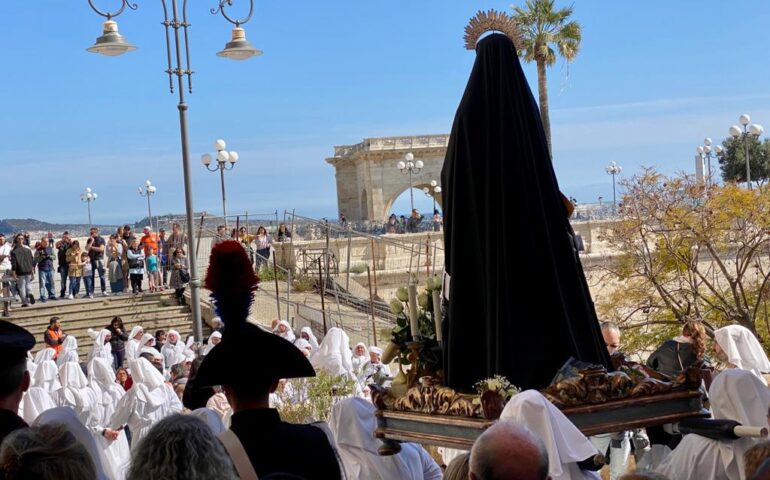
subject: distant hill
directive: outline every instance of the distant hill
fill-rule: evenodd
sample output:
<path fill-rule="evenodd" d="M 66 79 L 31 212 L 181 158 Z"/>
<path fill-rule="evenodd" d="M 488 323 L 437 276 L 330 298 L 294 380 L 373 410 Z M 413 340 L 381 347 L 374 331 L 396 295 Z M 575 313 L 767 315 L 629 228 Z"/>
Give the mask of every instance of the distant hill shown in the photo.
<path fill-rule="evenodd" d="M 42 221 L 35 219 L 2 219 L 0 222 L 0 233 L 9 234 L 20 232 L 44 232 L 51 231 L 58 235 L 64 231 L 68 231 L 74 235 L 83 235 L 87 233 L 88 229 L 88 224 L 56 224 Z M 102 229 L 115 229 L 117 226 L 109 225 L 95 225 Z"/>

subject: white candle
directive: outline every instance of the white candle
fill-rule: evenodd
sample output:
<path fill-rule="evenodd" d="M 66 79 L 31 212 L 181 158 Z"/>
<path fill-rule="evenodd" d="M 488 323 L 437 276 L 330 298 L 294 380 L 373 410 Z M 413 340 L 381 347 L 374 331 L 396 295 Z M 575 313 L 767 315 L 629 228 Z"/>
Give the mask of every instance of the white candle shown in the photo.
<path fill-rule="evenodd" d="M 412 339 L 416 340 L 419 335 L 419 323 L 417 299 L 417 288 L 415 283 L 410 282 L 408 289 L 408 300 L 410 316 L 410 328 Z"/>
<path fill-rule="evenodd" d="M 433 311 L 433 315 L 435 326 L 436 335 L 436 339 L 440 344 L 442 341 L 441 324 L 442 320 L 441 309 L 441 291 L 437 288 L 432 291 Z"/>

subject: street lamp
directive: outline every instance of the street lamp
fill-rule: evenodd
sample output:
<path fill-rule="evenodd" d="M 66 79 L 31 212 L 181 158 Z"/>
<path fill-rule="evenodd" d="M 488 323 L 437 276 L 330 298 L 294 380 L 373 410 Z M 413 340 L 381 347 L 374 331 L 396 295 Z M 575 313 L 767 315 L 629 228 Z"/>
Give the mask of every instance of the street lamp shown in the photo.
<path fill-rule="evenodd" d="M 706 187 L 707 191 L 713 185 L 712 180 L 712 172 L 710 163 L 712 158 L 716 155 L 716 158 L 722 158 L 724 154 L 724 149 L 721 145 L 717 145 L 712 148 L 712 139 L 708 137 L 704 139 L 704 144 L 696 148 L 696 153 L 699 155 L 700 159 L 706 163 Z"/>
<path fill-rule="evenodd" d="M 227 229 L 226 196 L 224 177 L 224 170 L 232 170 L 239 157 L 238 153 L 234 151 L 225 151 L 226 145 L 225 140 L 219 139 L 215 141 L 214 145 L 217 152 L 215 165 L 211 168 L 212 156 L 207 153 L 202 155 L 201 160 L 202 164 L 211 172 L 220 171 L 222 201 L 224 221 L 225 228 Z"/>
<path fill-rule="evenodd" d="M 84 192 L 80 195 L 81 201 L 87 203 L 88 209 L 88 213 L 89 231 L 92 227 L 91 208 L 91 202 L 95 201 L 98 197 L 97 193 L 93 192 L 91 188 L 87 187 Z"/>
<path fill-rule="evenodd" d="M 202 326 L 200 300 L 200 281 L 198 277 L 196 256 L 193 254 L 196 243 L 193 222 L 192 188 L 190 175 L 187 122 L 187 106 L 184 96 L 184 78 L 187 77 L 187 91 L 192 93 L 191 79 L 193 72 L 190 67 L 188 32 L 189 24 L 186 11 L 187 1 L 181 1 L 181 19 L 177 0 L 161 0 L 164 18 L 162 24 L 165 28 L 167 70 L 170 92 L 174 93 L 174 76 L 177 80 L 178 106 L 180 126 L 187 232 L 188 257 L 190 276 L 191 310 L 194 337 L 197 341 L 202 341 Z M 112 56 L 116 56 L 136 49 L 135 45 L 130 44 L 118 32 L 117 23 L 112 19 L 122 13 L 126 7 L 136 11 L 137 5 L 125 0 L 119 0 L 120 8 L 114 12 L 105 12 L 97 8 L 92 0 L 88 0 L 90 7 L 99 15 L 107 19 L 103 26 L 103 33 L 87 51 Z M 250 20 L 253 12 L 253 0 L 249 0 L 249 13 L 244 19 L 238 20 L 231 18 L 224 8 L 232 6 L 233 0 L 216 0 L 218 6 L 209 12 L 214 15 L 220 13 L 229 22 L 235 25 L 231 40 L 218 55 L 227 58 L 242 60 L 262 53 L 246 40 L 244 31 L 241 26 Z M 171 29 L 173 29 L 173 50 L 171 44 Z M 185 61 L 181 60 L 183 49 Z M 168 3 L 172 6 L 169 12 Z"/>
<path fill-rule="evenodd" d="M 424 166 L 423 162 L 420 160 L 414 161 L 414 155 L 410 152 L 405 155 L 405 161 L 398 161 L 397 167 L 403 174 L 408 174 L 410 195 L 411 208 L 412 212 L 414 209 L 413 186 L 413 180 L 412 178 L 413 174 L 418 174 Z"/>
<path fill-rule="evenodd" d="M 437 181 L 433 179 L 430 183 L 430 187 L 424 187 L 423 190 L 426 196 L 433 198 L 433 212 L 436 212 L 436 195 L 440 194 L 442 190 Z"/>
<path fill-rule="evenodd" d="M 606 174 L 612 175 L 613 183 L 613 213 L 617 213 L 616 190 L 616 176 L 622 172 L 622 167 L 613 161 L 612 163 L 605 168 Z"/>
<path fill-rule="evenodd" d="M 150 180 L 146 180 L 144 189 L 141 185 L 138 189 L 140 196 L 147 198 L 148 214 L 149 222 L 151 229 L 153 224 L 152 220 L 151 205 L 150 197 L 156 193 L 156 187 L 152 184 Z"/>
<path fill-rule="evenodd" d="M 751 179 L 749 145 L 748 138 L 750 136 L 756 139 L 763 133 L 763 127 L 759 124 L 750 124 L 751 120 L 750 116 L 747 114 L 742 114 L 739 119 L 742 128 L 736 125 L 731 126 L 729 129 L 729 134 L 737 141 L 740 137 L 744 143 L 746 164 L 746 176 L 747 186 L 750 191 L 752 188 Z"/>

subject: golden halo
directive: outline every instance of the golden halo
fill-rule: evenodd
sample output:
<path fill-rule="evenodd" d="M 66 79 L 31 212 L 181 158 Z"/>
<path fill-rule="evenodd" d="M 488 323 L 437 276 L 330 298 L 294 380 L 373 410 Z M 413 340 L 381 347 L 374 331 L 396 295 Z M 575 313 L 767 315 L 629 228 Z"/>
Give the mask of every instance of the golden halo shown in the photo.
<path fill-rule="evenodd" d="M 492 9 L 485 12 L 480 10 L 466 25 L 464 38 L 465 42 L 465 48 L 469 50 L 475 50 L 476 45 L 483 34 L 489 31 L 497 31 L 502 33 L 508 37 L 514 44 L 517 50 L 522 43 L 522 36 L 518 26 L 510 15 Z"/>

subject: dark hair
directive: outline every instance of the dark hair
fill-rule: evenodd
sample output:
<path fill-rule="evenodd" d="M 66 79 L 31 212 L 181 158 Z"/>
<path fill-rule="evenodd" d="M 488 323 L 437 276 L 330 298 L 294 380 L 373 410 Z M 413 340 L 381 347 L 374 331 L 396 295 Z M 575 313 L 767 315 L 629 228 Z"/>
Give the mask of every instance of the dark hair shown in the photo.
<path fill-rule="evenodd" d="M 60 317 L 56 316 L 52 317 L 51 317 L 49 321 L 49 328 L 53 326 L 56 322 L 60 320 Z"/>
<path fill-rule="evenodd" d="M 24 375 L 27 370 L 27 366 L 26 361 L 22 360 L 21 362 L 11 366 L 0 368 L 0 398 L 5 398 L 18 390 L 21 386 L 24 380 Z"/>
<path fill-rule="evenodd" d="M 110 322 L 110 326 L 111 326 L 117 322 L 118 324 L 118 328 L 121 328 L 119 329 L 124 330 L 124 326 L 121 317 L 117 316 L 114 316 Z"/>
<path fill-rule="evenodd" d="M 259 235 L 260 233 L 260 231 L 264 231 L 264 234 L 267 235 L 267 231 L 264 226 L 260 225 L 257 230 L 256 234 Z"/>
<path fill-rule="evenodd" d="M 156 340 L 158 338 L 166 333 L 165 330 L 161 329 L 157 330 L 156 329 L 155 335 Z"/>

